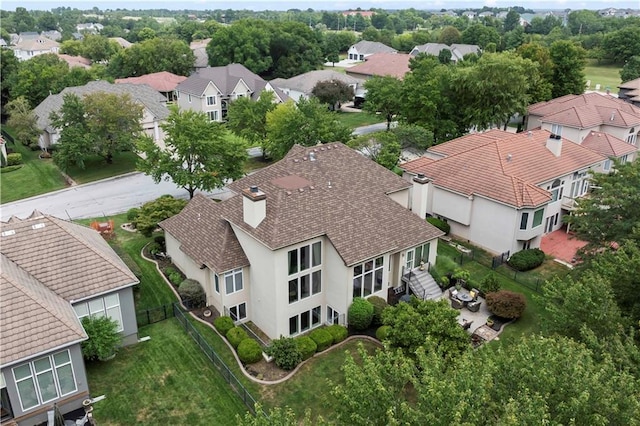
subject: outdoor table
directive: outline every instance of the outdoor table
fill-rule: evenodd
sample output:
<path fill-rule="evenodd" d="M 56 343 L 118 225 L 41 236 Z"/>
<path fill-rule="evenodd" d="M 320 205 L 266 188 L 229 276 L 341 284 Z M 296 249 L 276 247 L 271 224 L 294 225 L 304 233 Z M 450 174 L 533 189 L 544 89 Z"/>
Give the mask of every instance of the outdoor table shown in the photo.
<path fill-rule="evenodd" d="M 471 296 L 467 293 L 459 292 L 458 293 L 456 296 L 460 301 L 465 302 L 469 302 L 473 300 Z"/>

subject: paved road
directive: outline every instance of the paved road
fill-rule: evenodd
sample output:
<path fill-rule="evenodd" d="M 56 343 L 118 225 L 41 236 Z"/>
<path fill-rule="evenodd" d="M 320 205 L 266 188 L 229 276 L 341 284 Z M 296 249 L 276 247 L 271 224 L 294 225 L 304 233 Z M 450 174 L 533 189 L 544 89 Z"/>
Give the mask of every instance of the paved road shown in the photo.
<path fill-rule="evenodd" d="M 355 135 L 360 135 L 367 134 L 379 131 L 383 131 L 386 130 L 387 126 L 386 122 L 382 123 L 379 123 L 366 126 L 359 127 L 355 129 L 354 130 L 352 134 Z M 398 122 L 392 122 L 391 125 L 392 128 L 396 126 Z"/>
<path fill-rule="evenodd" d="M 29 215 L 35 209 L 39 210 L 44 213 L 65 219 L 75 219 L 107 216 L 124 212 L 133 207 L 137 207 L 148 201 L 153 200 L 164 194 L 170 194 L 176 197 L 187 199 L 189 194 L 183 189 L 177 187 L 171 182 L 163 181 L 156 185 L 150 177 L 140 173 L 131 173 L 122 176 L 68 188 L 39 196 L 10 203 L 0 206 L 2 220 L 5 221 L 13 215 L 23 218 Z M 215 198 L 225 198 L 231 194 L 228 190 L 224 189 L 205 194 Z"/>

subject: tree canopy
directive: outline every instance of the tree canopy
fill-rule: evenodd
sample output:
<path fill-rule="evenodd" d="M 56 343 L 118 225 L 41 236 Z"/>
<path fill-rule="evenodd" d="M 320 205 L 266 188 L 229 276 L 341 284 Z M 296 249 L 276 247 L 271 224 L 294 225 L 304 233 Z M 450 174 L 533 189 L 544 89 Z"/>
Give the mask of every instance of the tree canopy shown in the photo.
<path fill-rule="evenodd" d="M 550 55 L 554 64 L 553 73 L 553 80 L 554 84 L 551 97 L 555 98 L 569 94 L 582 94 L 586 86 L 584 70 L 585 62 L 585 52 L 583 48 L 574 44 L 570 41 L 563 40 L 554 42 L 550 48 Z"/>
<path fill-rule="evenodd" d="M 244 138 L 253 146 L 259 146 L 263 148 L 264 155 L 264 145 L 267 138 L 266 117 L 268 113 L 277 107 L 274 101 L 274 94 L 270 91 L 263 91 L 258 99 L 254 101 L 248 97 L 242 97 L 231 102 L 228 108 L 226 127 L 238 136 Z"/>
<path fill-rule="evenodd" d="M 195 60 L 194 53 L 185 42 L 181 40 L 157 37 L 145 40 L 126 49 L 121 49 L 111 57 L 108 67 L 109 74 L 115 78 L 125 78 L 163 71 L 167 71 L 179 75 L 189 76 L 192 71 Z"/>
<path fill-rule="evenodd" d="M 354 96 L 354 91 L 352 87 L 345 83 L 339 80 L 329 80 L 325 81 L 319 81 L 312 90 L 312 93 L 321 103 L 328 104 L 330 109 L 335 110 L 336 104 L 352 100 Z"/>
<path fill-rule="evenodd" d="M 399 95 L 402 91 L 402 81 L 392 76 L 375 76 L 365 81 L 365 87 L 367 91 L 363 109 L 372 113 L 380 112 L 385 118 L 387 122 L 387 130 L 389 130 L 391 123 L 396 115 L 402 110 L 402 101 Z"/>

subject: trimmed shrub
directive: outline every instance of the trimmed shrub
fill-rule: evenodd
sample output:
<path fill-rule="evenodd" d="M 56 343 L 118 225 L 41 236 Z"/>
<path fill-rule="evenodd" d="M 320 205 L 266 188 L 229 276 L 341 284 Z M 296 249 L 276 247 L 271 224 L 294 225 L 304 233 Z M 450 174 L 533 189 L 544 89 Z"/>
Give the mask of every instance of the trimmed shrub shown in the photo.
<path fill-rule="evenodd" d="M 155 237 L 154 238 L 154 243 L 158 244 L 161 249 L 162 253 L 166 251 L 166 240 L 164 236 L 160 235 Z"/>
<path fill-rule="evenodd" d="M 150 243 L 149 242 L 148 249 L 149 253 L 152 255 L 157 255 L 157 254 L 162 252 L 161 246 L 157 243 L 154 242 Z"/>
<path fill-rule="evenodd" d="M 486 276 L 481 282 L 479 288 L 486 296 L 486 294 L 499 291 L 501 287 L 499 281 L 493 273 Z"/>
<path fill-rule="evenodd" d="M 132 208 L 127 211 L 127 220 L 131 222 L 135 222 L 138 216 L 140 210 L 137 208 Z"/>
<path fill-rule="evenodd" d="M 436 217 L 427 217 L 427 222 L 431 224 L 447 234 L 449 234 L 450 230 L 450 225 L 445 221 Z"/>
<path fill-rule="evenodd" d="M 88 360 L 105 359 L 114 354 L 121 341 L 121 337 L 118 331 L 118 322 L 107 316 L 91 316 L 82 318 L 82 325 L 89 339 L 82 342 L 81 345 L 83 357 Z"/>
<path fill-rule="evenodd" d="M 333 340 L 333 345 L 343 341 L 347 338 L 348 334 L 347 328 L 338 324 L 334 324 L 326 327 L 327 332 L 331 333 Z"/>
<path fill-rule="evenodd" d="M 374 307 L 369 301 L 358 297 L 353 299 L 353 302 L 348 310 L 348 322 L 350 326 L 357 330 L 365 330 L 370 326 L 373 319 Z"/>
<path fill-rule="evenodd" d="M 206 295 L 204 290 L 200 283 L 196 280 L 192 279 L 186 279 L 181 282 L 178 288 L 178 292 L 181 298 L 185 303 L 188 308 L 197 308 L 202 307 L 206 305 Z"/>
<path fill-rule="evenodd" d="M 389 306 L 386 300 L 378 296 L 372 296 L 367 299 L 374 307 L 374 312 L 373 316 L 372 325 L 377 326 L 382 325 L 382 313 L 385 308 Z"/>
<path fill-rule="evenodd" d="M 240 342 L 237 349 L 237 354 L 241 361 L 245 364 L 252 364 L 257 362 L 262 359 L 262 349 L 260 345 L 255 340 L 248 338 Z"/>
<path fill-rule="evenodd" d="M 229 342 L 234 348 L 238 348 L 239 344 L 244 340 L 249 338 L 247 334 L 243 328 L 235 326 L 226 333 L 226 337 Z"/>
<path fill-rule="evenodd" d="M 385 340 L 388 337 L 389 331 L 391 327 L 387 325 L 383 325 L 376 330 L 376 338 L 381 341 Z"/>
<path fill-rule="evenodd" d="M 170 266 L 165 268 L 164 273 L 167 278 L 173 285 L 178 286 L 184 279 L 183 275 L 175 268 Z"/>
<path fill-rule="evenodd" d="M 295 338 L 295 339 L 298 350 L 302 356 L 302 360 L 309 359 L 317 350 L 317 345 L 315 341 L 311 338 L 307 336 L 302 336 Z"/>
<path fill-rule="evenodd" d="M 274 358 L 274 360 L 277 366 L 285 370 L 293 370 L 302 360 L 302 356 L 298 348 L 294 338 L 288 337 L 282 337 L 272 341 L 270 346 L 267 348 L 266 353 Z"/>
<path fill-rule="evenodd" d="M 220 316 L 214 320 L 213 324 L 216 329 L 221 335 L 226 336 L 229 330 L 235 327 L 233 320 L 228 316 Z"/>
<path fill-rule="evenodd" d="M 543 251 L 537 248 L 519 251 L 515 253 L 511 256 L 507 262 L 509 266 L 519 271 L 527 271 L 535 268 L 539 266 L 543 263 L 545 259 L 545 255 Z"/>
<path fill-rule="evenodd" d="M 12 153 L 7 155 L 7 165 L 10 166 L 18 165 L 22 164 L 22 154 L 20 153 Z"/>
<path fill-rule="evenodd" d="M 486 295 L 487 306 L 490 312 L 500 317 L 512 319 L 519 318 L 523 313 L 526 307 L 526 299 L 523 294 L 504 290 L 501 291 L 490 293 Z"/>
<path fill-rule="evenodd" d="M 321 328 L 312 331 L 309 336 L 317 345 L 317 352 L 321 352 L 325 350 L 331 346 L 333 342 L 333 338 L 331 334 L 323 328 Z"/>

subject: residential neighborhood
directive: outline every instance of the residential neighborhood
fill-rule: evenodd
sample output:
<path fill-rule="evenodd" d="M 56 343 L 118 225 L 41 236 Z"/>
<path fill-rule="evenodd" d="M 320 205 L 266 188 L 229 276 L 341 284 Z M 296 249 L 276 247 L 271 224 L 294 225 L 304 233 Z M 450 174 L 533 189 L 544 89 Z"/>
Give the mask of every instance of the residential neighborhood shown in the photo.
<path fill-rule="evenodd" d="M 0 175 L 0 423 L 4 426 L 166 424 L 336 424 L 574 424 L 635 425 L 640 417 L 640 299 L 636 290 L 640 276 L 640 161 L 640 11 L 621 3 L 592 9 L 533 9 L 523 6 L 452 4 L 441 10 L 387 8 L 315 5 L 300 9 L 275 4 L 265 10 L 196 8 L 162 9 L 147 3 L 143 9 L 17 6 L 0 10 L 1 98 Z"/>

